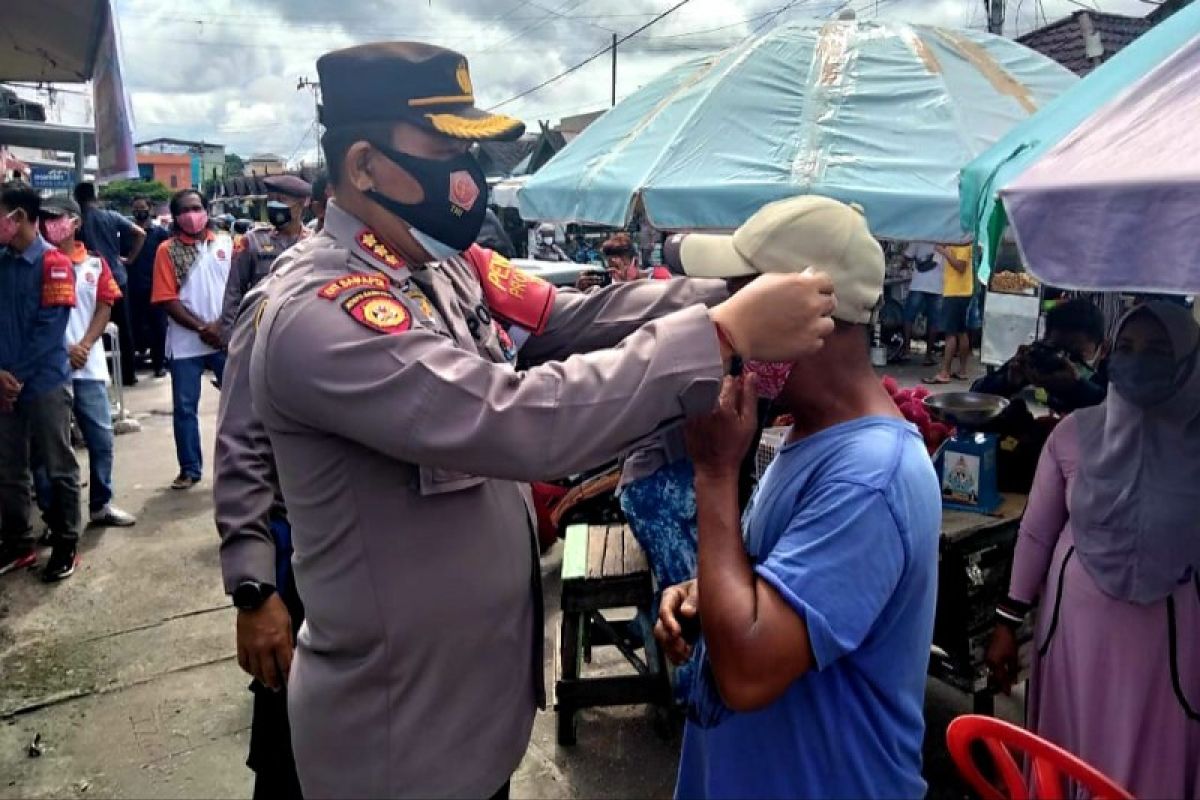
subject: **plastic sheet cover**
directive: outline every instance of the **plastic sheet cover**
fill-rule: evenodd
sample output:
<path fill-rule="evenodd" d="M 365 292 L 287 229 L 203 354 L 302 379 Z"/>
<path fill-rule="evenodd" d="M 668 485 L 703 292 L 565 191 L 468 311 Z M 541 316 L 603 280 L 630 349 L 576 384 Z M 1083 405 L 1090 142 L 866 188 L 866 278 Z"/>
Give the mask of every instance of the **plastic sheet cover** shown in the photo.
<path fill-rule="evenodd" d="M 1200 38 L 1199 34 L 1150 73 L 1092 116 L 1000 192 L 1028 269 L 1045 282 L 1068 288 L 1107 291 L 1162 292 L 1188 294 L 1200 291 L 1200 155 L 1196 133 L 1200 128 Z"/>
<path fill-rule="evenodd" d="M 1046 105 L 1027 121 L 1013 129 L 995 145 L 965 167 L 961 177 L 963 227 L 973 232 L 983 252 L 979 272 L 981 280 L 987 281 L 1007 219 L 997 193 L 1071 132 L 1101 106 L 1112 100 L 1200 32 L 1200 4 L 1193 4 L 1180 10 L 1147 32 L 1077 83 L 1074 87 Z M 1183 133 L 1195 140 L 1195 132 Z"/>
<path fill-rule="evenodd" d="M 1015 42 L 981 33 L 889 22 L 839 21 L 818 25 L 786 25 L 721 53 L 686 63 L 644 86 L 594 123 L 532 177 L 518 197 L 525 219 L 586 222 L 614 226 L 627 225 L 639 198 L 652 225 L 663 230 L 731 230 L 767 202 L 810 192 L 863 204 L 875 235 L 890 239 L 953 242 L 967 238 L 959 221 L 958 174 L 961 168 L 1077 79 L 1065 68 Z"/>

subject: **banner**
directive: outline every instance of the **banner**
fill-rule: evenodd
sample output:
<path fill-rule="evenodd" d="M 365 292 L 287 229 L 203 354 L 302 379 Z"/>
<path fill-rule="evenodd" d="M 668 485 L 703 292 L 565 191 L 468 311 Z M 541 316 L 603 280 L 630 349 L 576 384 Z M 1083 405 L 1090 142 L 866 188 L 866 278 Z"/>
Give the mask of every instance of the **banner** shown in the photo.
<path fill-rule="evenodd" d="M 104 12 L 107 18 L 101 33 L 92 80 L 92 87 L 95 112 L 95 127 L 98 161 L 97 182 L 102 183 L 121 178 L 137 178 L 138 172 L 134 147 L 132 109 L 123 83 L 120 54 L 120 39 L 116 19 L 110 2 Z"/>

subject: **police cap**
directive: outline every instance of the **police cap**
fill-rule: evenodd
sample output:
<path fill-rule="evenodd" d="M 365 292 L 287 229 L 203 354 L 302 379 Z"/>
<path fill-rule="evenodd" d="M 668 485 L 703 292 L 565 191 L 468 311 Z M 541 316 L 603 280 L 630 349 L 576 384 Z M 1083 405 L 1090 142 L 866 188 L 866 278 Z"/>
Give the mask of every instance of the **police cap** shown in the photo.
<path fill-rule="evenodd" d="M 490 113 L 477 107 L 467 59 L 459 53 L 429 44 L 413 42 L 388 42 L 362 45 L 326 53 L 316 61 L 322 92 L 321 122 L 328 128 L 367 123 L 404 121 L 441 135 L 464 140 L 515 140 L 524 133 L 525 125 L 514 118 Z"/>
<path fill-rule="evenodd" d="M 263 177 L 263 183 L 268 192 L 272 192 L 298 198 L 308 198 L 311 193 L 311 185 L 299 177 L 292 175 L 275 175 Z"/>

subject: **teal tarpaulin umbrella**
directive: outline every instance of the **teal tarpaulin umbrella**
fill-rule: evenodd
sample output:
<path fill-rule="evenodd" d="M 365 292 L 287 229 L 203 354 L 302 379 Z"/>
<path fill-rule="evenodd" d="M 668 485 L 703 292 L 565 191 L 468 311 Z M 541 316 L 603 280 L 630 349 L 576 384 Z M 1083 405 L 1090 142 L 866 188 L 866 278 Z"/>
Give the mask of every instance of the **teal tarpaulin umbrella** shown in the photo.
<path fill-rule="evenodd" d="M 1077 80 L 1066 68 L 1015 42 L 983 33 L 890 22 L 847 21 L 783 26 L 725 51 L 687 63 L 650 82 L 600 118 L 531 178 L 518 197 L 524 218 L 620 226 L 627 225 L 639 201 L 650 223 L 661 230 L 734 229 L 766 202 L 811 192 L 863 205 L 873 230 L 880 238 L 950 242 L 967 238 L 959 223 L 958 172 L 968 162 Z"/>
<path fill-rule="evenodd" d="M 1144 34 L 1008 134 L 964 168 L 961 177 L 961 221 L 964 228 L 973 232 L 980 247 L 979 276 L 985 283 L 988 279 L 1000 241 L 1007 226 L 1007 218 L 997 194 L 1106 104 L 1115 99 L 1200 33 L 1200 4 L 1191 4 Z M 1194 137 L 1195 131 L 1181 134 Z"/>

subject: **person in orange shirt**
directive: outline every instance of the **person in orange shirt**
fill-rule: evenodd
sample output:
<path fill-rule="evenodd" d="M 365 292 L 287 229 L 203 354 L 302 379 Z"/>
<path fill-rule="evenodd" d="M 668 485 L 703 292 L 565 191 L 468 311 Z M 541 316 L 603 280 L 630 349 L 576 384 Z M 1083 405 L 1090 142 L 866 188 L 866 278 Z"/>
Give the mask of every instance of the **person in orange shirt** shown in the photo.
<path fill-rule="evenodd" d="M 225 363 L 220 324 L 220 315 L 233 252 L 233 242 L 230 233 L 212 230 L 209 224 L 207 200 L 201 192 L 185 188 L 171 197 L 172 236 L 160 245 L 155 258 L 152 302 L 165 308 L 168 318 L 166 353 L 170 361 L 172 389 L 174 435 L 180 471 L 171 485 L 173 489 L 189 489 L 201 480 L 203 463 L 198 417 L 198 409 L 203 371 L 213 371 L 219 388 Z"/>

